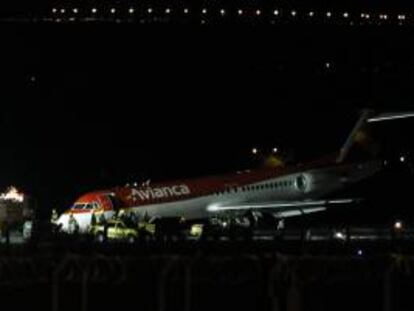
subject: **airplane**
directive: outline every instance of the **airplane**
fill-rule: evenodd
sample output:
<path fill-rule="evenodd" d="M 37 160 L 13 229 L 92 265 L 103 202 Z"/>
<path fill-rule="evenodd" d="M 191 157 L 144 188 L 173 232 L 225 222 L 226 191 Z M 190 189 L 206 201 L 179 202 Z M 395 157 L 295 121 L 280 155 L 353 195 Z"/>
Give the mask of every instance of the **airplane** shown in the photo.
<path fill-rule="evenodd" d="M 134 213 L 139 217 L 155 217 L 159 218 L 182 217 L 188 221 L 206 219 L 219 215 L 228 215 L 241 216 L 251 212 L 257 215 L 270 215 L 276 219 L 281 219 L 324 211 L 331 207 L 355 204 L 359 200 L 352 198 L 328 199 L 333 193 L 374 175 L 383 169 L 384 161 L 376 158 L 355 162 L 349 159 L 349 155 L 359 136 L 369 124 L 385 121 L 410 117 L 414 117 L 414 113 L 409 112 L 376 114 L 373 110 L 364 109 L 357 122 L 339 152 L 306 164 L 249 170 L 226 175 L 151 184 L 147 183 L 140 186 L 127 186 L 88 193 L 77 199 L 71 208 L 65 211 L 56 222 L 64 232 L 68 230 L 70 217 L 74 217 L 81 232 L 87 232 L 93 212 L 108 220 L 120 209 Z"/>

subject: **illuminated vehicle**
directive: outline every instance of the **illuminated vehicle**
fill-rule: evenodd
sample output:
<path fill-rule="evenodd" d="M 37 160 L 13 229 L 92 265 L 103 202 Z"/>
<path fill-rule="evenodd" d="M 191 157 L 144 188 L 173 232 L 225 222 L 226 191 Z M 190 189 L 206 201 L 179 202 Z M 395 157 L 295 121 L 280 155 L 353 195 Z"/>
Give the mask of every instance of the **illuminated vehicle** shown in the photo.
<path fill-rule="evenodd" d="M 156 230 L 156 228 L 155 224 L 150 223 L 146 222 L 142 222 L 138 223 L 138 229 L 140 233 L 154 235 Z"/>
<path fill-rule="evenodd" d="M 133 213 L 140 219 L 149 217 L 166 218 L 182 217 L 189 221 L 205 220 L 218 215 L 232 215 L 236 217 L 246 217 L 242 215 L 255 213 L 254 219 L 268 214 L 276 220 L 324 211 L 329 207 L 338 206 L 348 206 L 358 201 L 351 198 L 330 198 L 335 192 L 372 176 L 381 170 L 385 164 L 383 160 L 374 158 L 356 162 L 348 156 L 354 145 L 358 144 L 363 131 L 368 124 L 389 120 L 414 116 L 414 113 L 407 113 L 375 114 L 369 110 L 365 110 L 362 114 L 355 126 L 340 150 L 334 154 L 319 160 L 305 164 L 290 166 L 279 166 L 275 168 L 263 168 L 255 170 L 250 170 L 227 175 L 143 185 L 119 187 L 109 190 L 90 193 L 83 196 L 75 202 L 72 208 L 64 213 L 58 221 L 65 228 L 67 227 L 68 213 L 72 213 L 78 220 L 81 231 L 88 227 L 92 210 L 100 210 L 106 218 L 110 217 L 117 208 L 123 208 L 129 213 Z M 258 151 L 253 148 L 253 154 Z"/>
<path fill-rule="evenodd" d="M 110 220 L 104 225 L 98 225 L 90 227 L 90 233 L 94 235 L 99 242 L 103 242 L 105 239 L 105 230 L 106 232 L 106 238 L 109 240 L 125 240 L 131 243 L 135 242 L 138 237 L 138 230 L 134 228 L 127 227 L 123 221 L 119 220 Z"/>
<path fill-rule="evenodd" d="M 191 226 L 190 232 L 190 236 L 195 237 L 200 237 L 202 235 L 203 231 L 203 226 L 205 225 L 201 224 L 195 224 Z"/>

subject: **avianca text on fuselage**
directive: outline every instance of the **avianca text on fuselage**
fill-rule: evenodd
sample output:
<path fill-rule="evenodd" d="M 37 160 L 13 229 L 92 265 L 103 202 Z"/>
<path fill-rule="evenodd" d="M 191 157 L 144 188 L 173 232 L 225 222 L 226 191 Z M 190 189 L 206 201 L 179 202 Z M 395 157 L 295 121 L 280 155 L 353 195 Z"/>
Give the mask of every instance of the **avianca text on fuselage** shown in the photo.
<path fill-rule="evenodd" d="M 130 200 L 137 201 L 138 199 L 141 201 L 149 201 L 157 199 L 164 199 L 184 196 L 190 194 L 191 192 L 188 186 L 184 184 L 179 185 L 169 186 L 157 187 L 149 187 L 142 189 L 138 189 L 132 188 L 129 197 Z"/>

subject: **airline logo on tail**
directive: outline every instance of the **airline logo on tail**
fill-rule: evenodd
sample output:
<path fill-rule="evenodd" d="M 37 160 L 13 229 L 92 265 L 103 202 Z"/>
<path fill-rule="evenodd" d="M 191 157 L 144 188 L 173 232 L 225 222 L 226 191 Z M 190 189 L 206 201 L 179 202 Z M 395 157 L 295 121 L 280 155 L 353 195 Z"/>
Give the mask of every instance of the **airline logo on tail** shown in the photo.
<path fill-rule="evenodd" d="M 157 199 L 182 196 L 190 194 L 191 192 L 188 186 L 184 184 L 179 185 L 175 185 L 170 187 L 162 187 L 150 188 L 150 187 L 143 189 L 131 189 L 131 193 L 129 199 L 135 201 L 138 199 L 142 201 L 152 200 Z"/>

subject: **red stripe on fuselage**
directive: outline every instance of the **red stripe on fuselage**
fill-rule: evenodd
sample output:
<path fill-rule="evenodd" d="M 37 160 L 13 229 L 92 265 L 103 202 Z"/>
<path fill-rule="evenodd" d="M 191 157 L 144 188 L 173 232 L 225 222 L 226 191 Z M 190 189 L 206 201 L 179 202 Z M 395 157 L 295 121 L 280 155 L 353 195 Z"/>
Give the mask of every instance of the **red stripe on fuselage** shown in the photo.
<path fill-rule="evenodd" d="M 113 190 L 117 197 L 123 202 L 126 207 L 155 204 L 171 202 L 183 200 L 205 196 L 235 188 L 245 186 L 264 181 L 308 170 L 325 167 L 329 165 L 336 166 L 334 161 L 337 155 L 335 154 L 320 160 L 309 163 L 305 165 L 297 165 L 293 167 L 280 167 L 272 169 L 264 169 L 247 171 L 237 174 L 209 177 L 191 180 L 180 180 L 163 183 L 156 183 L 146 187 L 121 187 Z M 178 195 L 171 194 L 168 189 L 180 185 L 184 185 L 189 188 L 189 193 Z M 159 197 L 154 196 L 158 191 Z M 130 195 L 135 193 L 135 196 Z"/>

